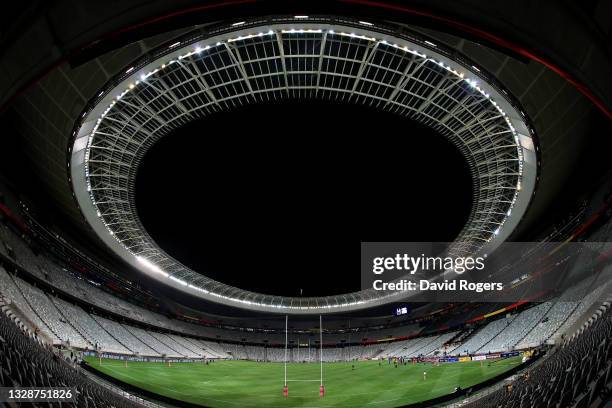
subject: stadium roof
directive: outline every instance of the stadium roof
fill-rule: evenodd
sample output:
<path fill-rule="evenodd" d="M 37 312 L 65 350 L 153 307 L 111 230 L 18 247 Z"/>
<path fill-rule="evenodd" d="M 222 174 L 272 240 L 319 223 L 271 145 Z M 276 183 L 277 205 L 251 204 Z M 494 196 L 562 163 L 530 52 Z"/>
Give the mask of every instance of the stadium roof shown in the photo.
<path fill-rule="evenodd" d="M 73 131 L 74 139 L 70 147 L 70 179 L 81 211 L 100 238 L 125 261 L 160 281 L 209 300 L 268 311 L 300 313 L 344 311 L 394 301 L 397 296 L 369 290 L 344 295 L 310 298 L 295 298 L 266 295 L 228 286 L 190 269 L 164 252 L 145 231 L 136 212 L 134 188 L 138 166 L 149 148 L 159 139 L 181 125 L 220 110 L 230 110 L 235 106 L 287 98 L 320 98 L 365 105 L 393 112 L 431 127 L 449 139 L 463 154 L 470 168 L 474 193 L 474 204 L 468 221 L 450 251 L 457 256 L 491 251 L 512 233 L 527 209 L 536 185 L 537 161 L 535 136 L 524 109 L 483 67 L 424 36 L 411 33 L 398 34 L 394 26 L 343 18 L 296 16 L 291 18 L 275 18 L 239 21 L 210 29 L 204 34 L 194 31 L 166 43 L 126 66 L 101 89 L 85 108 Z"/>

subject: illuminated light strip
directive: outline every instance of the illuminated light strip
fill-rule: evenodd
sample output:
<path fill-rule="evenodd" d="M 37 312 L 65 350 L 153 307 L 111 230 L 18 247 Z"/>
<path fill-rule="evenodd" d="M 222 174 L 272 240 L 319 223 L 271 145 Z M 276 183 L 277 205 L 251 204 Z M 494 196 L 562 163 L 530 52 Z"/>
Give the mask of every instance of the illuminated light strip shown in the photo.
<path fill-rule="evenodd" d="M 396 44 L 390 44 L 385 40 L 378 40 L 373 37 L 351 33 L 341 32 L 337 33 L 330 28 L 327 33 L 353 38 L 361 39 L 373 42 L 378 41 L 382 44 L 404 51 L 428 60 L 442 67 L 462 79 L 487 99 L 500 113 L 504 118 L 517 143 L 517 152 L 519 159 L 519 180 L 517 184 L 517 188 L 510 206 L 509 214 L 518 197 L 518 193 L 521 189 L 520 178 L 522 174 L 523 157 L 516 131 L 507 115 L 502 109 L 478 84 L 475 80 L 464 77 L 464 73 L 456 71 L 443 63 L 415 50 Z M 85 154 L 85 170 L 87 189 L 90 193 L 90 198 L 100 217 L 100 212 L 95 202 L 89 178 L 89 160 L 93 139 L 99 125 L 116 103 L 126 94 L 135 88 L 139 83 L 144 82 L 147 78 L 179 60 L 212 48 L 209 44 L 202 48 L 198 45 L 194 50 L 178 56 L 177 60 L 172 60 L 145 74 L 140 75 L 141 81 L 136 81 L 132 83 L 110 103 L 103 113 L 99 116 L 93 129 L 89 136 Z M 319 309 L 326 309 L 363 304 L 367 301 L 359 301 L 347 303 L 319 306 L 289 306 L 255 303 L 225 296 L 187 283 L 169 275 L 156 265 L 144 258 L 135 255 L 138 260 L 150 269 L 193 289 L 235 302 L 271 307 L 300 310 Z M 266 33 L 251 34 L 227 39 L 227 43 L 275 34 L 274 30 L 270 30 Z M 292 29 L 288 30 L 281 30 L 282 34 L 324 33 L 323 29 Z M 107 225 L 106 220 L 101 219 L 109 232 L 126 251 L 131 253 L 130 249 L 123 243 Z M 505 217 L 494 232 L 496 236 L 506 221 Z M 182 43 L 180 41 L 168 46 L 174 48 Z M 435 47 L 436 45 L 428 41 L 424 42 Z M 295 18 L 307 18 L 309 16 L 296 16 Z M 220 46 L 224 42 L 217 42 L 215 46 Z M 478 72 L 482 72 L 477 67 L 472 66 Z M 130 72 L 135 68 L 131 67 L 126 73 Z M 486 241 L 488 242 L 493 238 L 492 236 Z M 496 313 L 502 313 L 502 309 Z M 83 117 L 88 113 L 84 112 Z M 359 22 L 366 25 L 365 22 Z M 104 94 L 103 90 L 100 95 Z"/>
<path fill-rule="evenodd" d="M 390 46 L 394 48 L 399 49 L 405 52 L 407 52 L 420 57 L 424 59 L 428 59 L 427 55 L 419 52 L 416 50 L 411 49 L 404 45 L 404 46 L 395 43 L 391 44 L 389 43 L 385 40 L 378 41 L 382 44 Z M 435 64 L 439 63 L 435 60 L 430 58 Z"/>
<path fill-rule="evenodd" d="M 275 33 L 271 29 L 270 31 L 263 33 L 265 32 L 260 32 L 256 34 L 250 34 L 233 38 L 226 39 L 228 43 L 244 40 L 250 39 L 258 37 L 261 37 L 265 35 L 271 35 Z M 217 45 L 221 45 L 221 43 L 217 43 Z"/>
<path fill-rule="evenodd" d="M 280 33 L 287 34 L 295 34 L 314 33 L 321 33 L 324 31 L 320 29 L 284 29 L 280 31 L 282 32 Z"/>
<path fill-rule="evenodd" d="M 368 37 L 364 35 L 361 35 L 353 33 L 339 32 L 338 34 L 342 36 L 353 38 L 361 39 L 373 42 L 377 40 L 376 39 L 372 37 Z"/>

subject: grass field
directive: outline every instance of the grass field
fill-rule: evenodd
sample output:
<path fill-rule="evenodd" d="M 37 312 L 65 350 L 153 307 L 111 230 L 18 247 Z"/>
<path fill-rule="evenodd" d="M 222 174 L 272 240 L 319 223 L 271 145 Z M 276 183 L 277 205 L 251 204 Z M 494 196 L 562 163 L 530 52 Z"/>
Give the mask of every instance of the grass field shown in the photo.
<path fill-rule="evenodd" d="M 466 388 L 495 376 L 520 364 L 521 357 L 515 357 L 495 362 L 476 362 L 448 363 L 436 366 L 426 363 L 410 364 L 396 368 L 386 362 L 368 361 L 356 362 L 354 371 L 351 363 L 323 363 L 326 396 L 319 398 L 319 386 L 320 366 L 314 363 L 306 364 L 293 363 L 288 365 L 289 398 L 282 397 L 283 375 L 283 363 L 261 363 L 245 361 L 220 361 L 206 365 L 202 363 L 174 363 L 169 367 L 164 363 L 129 362 L 126 369 L 124 361 L 102 360 L 101 366 L 97 358 L 86 358 L 91 366 L 126 383 L 175 399 L 211 407 L 343 407 L 371 407 L 382 408 L 399 406 L 429 399 L 453 392 L 456 386 Z M 423 371 L 427 371 L 427 379 L 423 378 Z"/>

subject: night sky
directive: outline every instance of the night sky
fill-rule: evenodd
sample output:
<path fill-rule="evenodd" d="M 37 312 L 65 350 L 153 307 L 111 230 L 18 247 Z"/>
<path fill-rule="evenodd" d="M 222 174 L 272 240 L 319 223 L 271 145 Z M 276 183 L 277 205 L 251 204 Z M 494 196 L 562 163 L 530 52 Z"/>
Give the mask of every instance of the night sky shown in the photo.
<path fill-rule="evenodd" d="M 154 145 L 145 157 L 137 177 L 136 202 L 139 214 L 147 231 L 165 251 L 188 266 L 215 279 L 245 289 L 272 294 L 314 296 L 344 293 L 360 289 L 359 265 L 360 241 L 452 241 L 466 222 L 471 208 L 472 187 L 468 168 L 460 152 L 446 139 L 427 128 L 394 114 L 360 106 L 318 101 L 284 101 L 272 104 L 256 104 L 213 115 L 178 129 Z"/>

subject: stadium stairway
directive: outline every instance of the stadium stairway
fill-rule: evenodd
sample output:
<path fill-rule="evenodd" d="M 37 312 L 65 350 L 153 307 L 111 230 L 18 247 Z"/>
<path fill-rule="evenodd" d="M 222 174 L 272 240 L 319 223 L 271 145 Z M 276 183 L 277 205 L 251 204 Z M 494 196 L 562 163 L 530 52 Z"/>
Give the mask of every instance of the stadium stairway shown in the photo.
<path fill-rule="evenodd" d="M 552 338 L 558 338 L 562 336 L 567 337 L 572 334 L 576 332 L 588 322 L 591 318 L 600 308 L 604 302 L 603 299 L 609 298 L 612 293 L 612 282 L 605 287 L 605 288 L 592 305 L 579 317 L 576 320 L 569 328 L 562 333 L 558 333 L 557 336 L 553 336 Z M 570 314 L 566 320 L 570 318 L 572 314 Z M 563 328 L 563 325 L 559 326 Z"/>
<path fill-rule="evenodd" d="M 95 347 L 95 343 L 86 331 L 77 323 L 72 319 L 67 317 L 63 305 L 60 303 L 61 301 L 55 297 L 48 295 L 49 298 L 58 311 L 61 316 L 72 326 L 75 331 L 81 335 L 81 336 L 93 350 Z"/>
<path fill-rule="evenodd" d="M 509 318 L 502 318 L 505 322 L 505 326 L 492 337 L 487 341 L 479 348 L 476 350 L 474 350 L 474 354 L 475 353 L 481 352 L 481 350 L 486 350 L 486 347 L 495 341 L 500 335 L 502 333 L 511 326 L 515 319 L 516 319 L 517 315 L 515 315 Z"/>
<path fill-rule="evenodd" d="M 451 344 L 455 343 L 455 347 L 449 348 L 449 352 L 455 350 L 461 345 L 465 343 L 471 339 L 472 337 L 476 335 L 481 327 L 473 327 L 465 331 L 464 335 L 460 335 L 455 339 L 451 342 L 448 343 Z"/>
<path fill-rule="evenodd" d="M 558 339 L 564 336 L 566 332 L 571 332 L 572 328 L 577 324 L 571 325 L 570 329 L 565 330 L 561 330 L 567 323 L 570 318 L 576 313 L 576 309 L 578 309 L 580 302 L 577 302 L 574 308 L 567 314 L 557 330 L 550 336 L 550 340 L 555 343 L 556 339 Z"/>
<path fill-rule="evenodd" d="M 162 341 L 174 350 L 175 350 L 181 355 L 187 357 L 192 357 L 196 355 L 191 349 L 184 346 L 181 342 L 177 341 L 175 337 L 171 335 L 159 332 L 154 335 L 161 341 Z"/>
<path fill-rule="evenodd" d="M 501 318 L 485 323 L 483 321 L 482 325 L 475 329 L 473 333 L 469 336 L 459 345 L 456 348 L 449 350 L 449 353 L 460 354 L 464 354 L 464 352 L 467 348 L 469 354 L 473 354 L 484 346 L 489 343 L 502 331 L 511 323 L 515 316 L 510 317 L 512 318 Z M 483 337 L 483 341 L 479 343 L 477 342 L 480 341 L 479 337 Z"/>
<path fill-rule="evenodd" d="M 0 295 L 0 309 L 4 315 L 6 315 L 23 332 L 27 332 L 32 337 L 34 332 L 33 328 L 35 327 L 29 319 L 19 311 L 18 307 L 8 299 L 1 294 Z M 40 336 L 39 339 L 43 344 L 51 344 L 51 340 L 49 338 Z"/>
<path fill-rule="evenodd" d="M 385 347 L 381 348 L 371 357 L 374 358 L 380 358 L 385 351 Z"/>
<path fill-rule="evenodd" d="M 80 327 L 73 323 L 64 313 L 54 300 L 54 296 L 49 295 L 51 294 L 45 293 L 51 303 L 55 308 L 58 313 L 70 327 L 79 334 L 89 347 L 94 348 L 94 343 L 91 342 L 83 332 Z"/>
<path fill-rule="evenodd" d="M 97 323 L 100 329 L 101 330 L 105 332 L 114 340 L 119 344 L 132 353 L 136 353 L 133 350 L 121 341 L 108 330 L 106 330 L 99 320 L 99 317 L 94 314 L 91 314 L 91 316 L 95 322 L 96 323 Z"/>
<path fill-rule="evenodd" d="M 419 355 L 420 354 L 427 356 L 431 356 L 439 353 L 439 350 L 443 349 L 443 344 L 450 338 L 455 336 L 457 332 L 448 332 L 450 333 L 445 333 L 439 336 L 427 346 L 419 351 Z"/>
<path fill-rule="evenodd" d="M 477 352 L 482 353 L 488 351 L 496 352 L 504 350 L 513 350 L 523 337 L 534 329 L 548 312 L 552 306 L 552 302 L 545 302 L 534 306 L 533 306 L 515 315 L 510 323 L 492 339 L 479 350 Z M 505 344 L 501 348 L 500 344 Z"/>
<path fill-rule="evenodd" d="M 445 353 L 451 350 L 455 350 L 461 344 L 465 342 L 476 330 L 474 328 L 464 329 L 460 330 L 450 339 L 446 341 L 437 349 L 431 352 L 430 354 L 435 356 L 441 353 Z"/>
<path fill-rule="evenodd" d="M 427 349 L 430 345 L 434 343 L 438 340 L 440 336 L 432 336 L 430 341 L 426 341 L 421 345 L 420 343 L 419 347 L 414 350 L 410 356 L 418 356 L 421 354 L 421 350 L 423 350 Z"/>
<path fill-rule="evenodd" d="M 179 336 L 175 335 L 170 335 L 170 336 L 175 342 L 179 344 L 187 350 L 189 351 L 192 356 L 202 357 L 205 355 L 204 350 L 200 347 L 198 347 L 192 343 L 188 341 L 186 337 Z"/>
<path fill-rule="evenodd" d="M 18 305 L 5 298 L 2 308 L 6 315 L 10 317 L 13 321 L 19 322 L 18 326 L 30 333 L 35 333 L 38 328 L 34 323 L 18 306 Z M 52 344 L 53 340 L 52 338 L 42 331 L 38 329 L 38 336 L 41 341 L 46 344 Z"/>
<path fill-rule="evenodd" d="M 61 342 L 61 338 L 49 324 L 47 324 L 43 318 L 36 309 L 36 308 L 30 301 L 29 297 L 25 295 L 23 289 L 19 283 L 20 279 L 16 279 L 10 274 L 8 274 L 9 278 L 11 279 L 28 306 L 31 310 L 37 317 L 38 319 L 44 326 L 56 338 L 52 338 L 52 343 Z M 44 331 L 42 327 L 37 327 L 40 331 Z"/>
<path fill-rule="evenodd" d="M 130 335 L 137 340 L 138 344 L 141 344 L 148 351 L 149 355 L 154 356 L 158 355 L 158 354 L 152 347 L 129 330 L 130 326 L 125 324 L 121 324 L 122 328 Z"/>
<path fill-rule="evenodd" d="M 152 357 L 153 356 L 158 356 L 162 354 L 153 348 L 150 344 L 148 344 L 142 339 L 133 331 L 131 326 L 126 324 L 122 324 L 122 327 L 128 332 L 135 338 L 139 341 L 138 342 L 144 345 L 149 349 L 150 349 Z"/>
<path fill-rule="evenodd" d="M 206 349 L 203 344 L 199 344 L 194 341 L 196 340 L 193 340 L 187 337 L 183 337 L 184 343 L 192 345 L 190 346 L 196 349 L 196 350 L 200 350 L 203 352 L 201 353 L 205 358 L 207 353 L 210 355 L 207 357 L 211 357 L 215 356 L 215 354 L 209 350 Z"/>
<path fill-rule="evenodd" d="M 445 342 L 443 346 L 447 346 L 452 344 L 455 343 L 462 343 L 470 337 L 475 331 L 475 329 L 471 328 L 470 329 L 466 329 L 458 331 L 457 334 L 450 339 L 446 342 Z"/>
<path fill-rule="evenodd" d="M 203 349 L 213 357 L 225 358 L 229 357 L 227 353 L 221 348 L 218 343 L 208 342 L 210 341 L 200 340 L 191 339 L 189 340 L 197 344 L 201 344 Z"/>
<path fill-rule="evenodd" d="M 153 337 L 160 343 L 166 347 L 174 352 L 178 356 L 180 356 L 185 357 L 184 353 L 179 352 L 176 347 L 169 344 L 168 345 L 169 341 L 162 336 L 161 333 L 154 332 L 150 331 L 152 332 L 146 332 Z"/>
<path fill-rule="evenodd" d="M 539 325 L 548 320 L 551 315 L 556 309 L 557 304 L 562 301 L 558 297 L 555 302 L 550 302 L 551 304 L 546 313 L 542 316 L 540 318 L 531 329 L 526 332 L 518 341 L 515 345 L 520 349 L 521 347 L 521 343 L 526 339 L 530 337 L 533 333 L 537 333 L 539 329 L 538 328 Z M 553 333 L 565 322 L 563 321 L 558 322 L 557 329 L 554 329 Z M 522 347 L 528 347 L 530 346 L 524 345 Z M 570 314 L 574 311 L 572 310 Z"/>
<path fill-rule="evenodd" d="M 123 327 L 142 342 L 146 344 L 155 351 L 156 355 L 160 356 L 164 355 L 168 357 L 180 357 L 180 355 L 153 336 L 146 330 L 125 324 Z"/>

